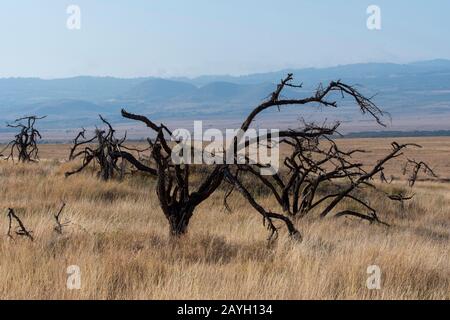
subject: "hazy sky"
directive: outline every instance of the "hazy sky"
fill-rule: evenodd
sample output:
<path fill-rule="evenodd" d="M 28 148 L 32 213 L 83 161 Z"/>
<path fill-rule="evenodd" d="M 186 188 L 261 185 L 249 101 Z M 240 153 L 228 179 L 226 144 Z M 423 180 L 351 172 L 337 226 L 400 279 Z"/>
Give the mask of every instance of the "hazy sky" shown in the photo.
<path fill-rule="evenodd" d="M 50 78 L 83 75 L 108 75 L 122 77 L 149 76 L 193 76 L 203 74 L 242 74 L 269 71 L 290 67 L 326 66 L 362 62 L 406 62 L 425 59 L 450 58 L 450 1 L 442 0 L 415 1 L 399 0 L 349 0 L 343 1 L 325 0 L 129 0 L 2 0 L 0 4 L 0 77 L 27 76 Z M 366 28 L 367 8 L 371 3 L 381 7 L 381 30 L 371 31 Z M 81 30 L 70 30 L 66 27 L 67 7 L 73 3 L 81 8 Z"/>

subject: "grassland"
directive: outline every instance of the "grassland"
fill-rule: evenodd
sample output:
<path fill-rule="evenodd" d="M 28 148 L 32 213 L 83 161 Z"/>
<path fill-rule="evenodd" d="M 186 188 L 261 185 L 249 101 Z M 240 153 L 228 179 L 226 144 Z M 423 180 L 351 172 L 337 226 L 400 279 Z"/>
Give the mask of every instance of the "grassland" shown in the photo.
<path fill-rule="evenodd" d="M 382 218 L 393 225 L 388 228 L 351 219 L 318 219 L 313 215 L 295 222 L 303 237 L 303 243 L 293 242 L 282 231 L 277 242 L 269 246 L 266 240 L 267 232 L 258 216 L 237 193 L 230 201 L 233 211 L 229 213 L 223 209 L 221 190 L 199 207 L 191 223 L 188 235 L 176 240 L 170 239 L 165 219 L 159 209 L 151 178 L 129 177 L 123 181 L 101 182 L 93 174 L 85 173 L 65 179 L 63 172 L 74 165 L 63 160 L 67 155 L 68 145 L 42 145 L 40 163 L 24 165 L 0 162 L 0 231 L 0 299 L 39 299 L 450 299 L 450 183 L 446 182 L 450 175 L 450 138 L 413 138 L 425 147 L 408 155 L 427 160 L 441 177 L 440 182 L 422 181 L 417 184 L 415 198 L 402 209 L 399 205 L 387 202 L 378 195 L 372 194 L 371 203 L 377 207 Z M 35 242 L 24 239 L 10 240 L 5 235 L 7 228 L 6 209 L 13 206 L 29 229 L 34 231 Z M 359 147 L 374 150 L 363 159 L 370 163 L 386 151 L 392 139 L 349 139 L 338 142 L 344 147 Z M 62 216 L 72 221 L 61 236 L 53 231 L 53 214 L 58 210 L 62 199 L 68 204 Z M 379 265 L 382 273 L 381 290 L 369 290 L 366 286 L 368 265 Z M 81 290 L 67 290 L 68 265 L 78 265 L 81 270 Z M 387 169 L 392 175 L 399 176 L 399 162 Z M 268 198 L 260 198 L 268 207 L 275 204 Z M 387 188 L 399 188 L 403 185 L 399 180 Z"/>

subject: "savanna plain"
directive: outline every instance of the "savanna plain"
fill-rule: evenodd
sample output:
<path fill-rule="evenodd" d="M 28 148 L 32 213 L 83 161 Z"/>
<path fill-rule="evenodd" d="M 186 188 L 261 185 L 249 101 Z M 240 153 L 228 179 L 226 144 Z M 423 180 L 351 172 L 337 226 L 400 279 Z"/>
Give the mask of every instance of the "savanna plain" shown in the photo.
<path fill-rule="evenodd" d="M 236 191 L 229 200 L 231 213 L 223 207 L 224 188 L 220 190 L 198 208 L 193 218 L 187 235 L 174 239 L 169 236 L 168 225 L 159 207 L 154 187 L 154 178 L 139 174 L 128 175 L 121 181 L 102 182 L 92 170 L 65 178 L 64 172 L 77 166 L 77 162 L 68 162 L 69 144 L 40 145 L 40 163 L 22 164 L 0 161 L 0 299 L 450 299 L 450 137 L 425 138 L 341 139 L 337 142 L 344 148 L 360 148 L 373 151 L 358 157 L 369 165 L 388 152 L 392 141 L 420 143 L 424 148 L 408 150 L 408 156 L 427 161 L 438 175 L 439 179 L 418 181 L 411 192 L 416 195 L 403 206 L 389 201 L 377 193 L 370 194 L 370 203 L 378 209 L 378 214 L 390 227 L 349 218 L 319 218 L 313 214 L 294 221 L 303 238 L 301 242 L 290 240 L 282 224 L 277 241 L 268 243 L 268 233 L 259 216 Z M 6 236 L 8 226 L 7 209 L 13 207 L 28 229 L 33 231 L 34 242 L 20 236 L 13 240 Z M 395 179 L 384 189 L 409 188 L 401 176 L 401 163 L 393 161 L 386 172 Z M 379 290 L 369 290 L 366 285 L 367 268 L 372 265 L 380 266 L 381 286 Z M 67 268 L 71 265 L 79 266 L 81 273 L 81 289 L 72 291 L 67 288 Z M 70 221 L 61 234 L 54 232 L 54 216 L 63 202 L 67 203 L 61 215 L 63 221 Z M 276 210 L 276 202 L 261 191 L 259 201 Z"/>

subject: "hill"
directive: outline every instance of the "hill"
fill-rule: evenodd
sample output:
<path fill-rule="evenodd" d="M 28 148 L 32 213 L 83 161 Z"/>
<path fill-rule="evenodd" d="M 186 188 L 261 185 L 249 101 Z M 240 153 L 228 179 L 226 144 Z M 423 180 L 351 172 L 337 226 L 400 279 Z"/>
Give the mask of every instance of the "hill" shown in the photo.
<path fill-rule="evenodd" d="M 376 95 L 374 100 L 384 110 L 391 114 L 393 120 L 388 130 L 392 131 L 419 130 L 450 130 L 450 60 L 432 60 L 407 64 L 373 63 L 346 65 L 327 68 L 318 68 L 296 69 L 240 76 L 214 75 L 202 76 L 194 78 L 180 78 L 164 79 L 151 77 L 147 78 L 123 79 L 108 77 L 81 77 L 46 80 L 35 78 L 5 78 L 0 80 L 0 121 L 4 122 L 26 114 L 45 114 L 49 117 L 41 123 L 44 129 L 53 130 L 60 128 L 62 122 L 64 128 L 76 128 L 81 125 L 92 126 L 97 122 L 97 114 L 101 113 L 116 123 L 126 125 L 118 112 L 123 106 L 132 111 L 144 113 L 159 121 L 173 122 L 214 119 L 235 123 L 255 105 L 262 101 L 274 88 L 276 83 L 288 72 L 292 72 L 298 81 L 304 84 L 303 89 L 292 89 L 286 92 L 286 96 L 299 97 L 310 95 L 319 83 L 339 79 L 350 84 L 357 84 L 366 95 Z M 331 121 L 335 119 L 343 119 L 348 132 L 380 130 L 380 128 L 367 124 L 350 105 L 347 101 L 340 101 L 342 106 L 338 113 L 333 111 L 325 113 L 319 110 L 288 111 L 277 118 L 287 126 L 292 125 L 300 116 L 312 120 L 327 118 Z"/>

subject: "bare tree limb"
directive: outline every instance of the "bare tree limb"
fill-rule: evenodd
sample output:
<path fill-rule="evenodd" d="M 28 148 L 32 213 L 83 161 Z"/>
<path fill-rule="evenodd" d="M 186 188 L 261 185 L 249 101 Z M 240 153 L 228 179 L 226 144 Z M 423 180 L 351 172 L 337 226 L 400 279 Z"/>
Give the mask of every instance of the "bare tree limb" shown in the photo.
<path fill-rule="evenodd" d="M 8 226 L 7 236 L 12 239 L 14 239 L 13 234 L 12 236 L 13 230 L 13 221 L 16 221 L 17 225 L 15 229 L 14 228 L 14 233 L 19 236 L 23 236 L 26 237 L 32 241 L 34 241 L 32 234 L 34 232 L 27 230 L 20 218 L 15 214 L 14 209 L 10 208 L 9 207 L 7 216 L 9 221 Z"/>

